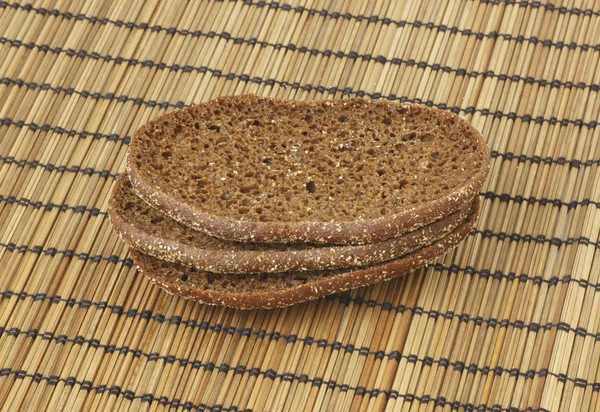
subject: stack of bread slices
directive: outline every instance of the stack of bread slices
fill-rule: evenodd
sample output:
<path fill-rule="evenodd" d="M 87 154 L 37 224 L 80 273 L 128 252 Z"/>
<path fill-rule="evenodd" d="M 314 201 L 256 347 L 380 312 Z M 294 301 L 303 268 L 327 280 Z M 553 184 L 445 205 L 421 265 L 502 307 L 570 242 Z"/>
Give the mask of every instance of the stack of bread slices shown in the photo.
<path fill-rule="evenodd" d="M 465 120 L 451 113 L 423 106 L 362 99 L 349 99 L 309 102 L 272 99 L 246 95 L 220 98 L 163 116 L 143 125 L 133 137 L 127 160 L 127 172 L 118 179 L 111 196 L 109 215 L 116 231 L 130 246 L 131 255 L 141 271 L 166 291 L 206 303 L 247 309 L 281 307 L 392 278 L 424 266 L 450 250 L 468 235 L 479 214 L 478 194 L 489 169 L 489 153 L 479 133 Z"/>

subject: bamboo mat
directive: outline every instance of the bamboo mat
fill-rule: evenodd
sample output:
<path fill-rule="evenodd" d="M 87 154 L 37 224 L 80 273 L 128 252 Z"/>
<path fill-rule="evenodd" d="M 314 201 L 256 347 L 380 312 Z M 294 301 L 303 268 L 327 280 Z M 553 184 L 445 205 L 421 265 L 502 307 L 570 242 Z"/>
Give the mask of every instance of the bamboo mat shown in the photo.
<path fill-rule="evenodd" d="M 0 410 L 137 410 L 300 411 L 394 410 L 565 411 L 600 410 L 600 127 L 600 1 L 584 0 L 355 1 L 327 0 L 121 1 L 25 0 L 0 4 Z M 389 282 L 281 310 L 239 311 L 205 306 L 166 295 L 137 272 L 126 247 L 112 231 L 106 215 L 108 193 L 122 170 L 131 134 L 145 121 L 175 109 L 221 95 L 243 93 L 299 99 L 318 99 L 356 96 L 417 102 L 459 113 L 484 134 L 492 154 L 491 174 L 481 193 L 482 215 L 476 228 L 461 246 L 426 269 Z"/>

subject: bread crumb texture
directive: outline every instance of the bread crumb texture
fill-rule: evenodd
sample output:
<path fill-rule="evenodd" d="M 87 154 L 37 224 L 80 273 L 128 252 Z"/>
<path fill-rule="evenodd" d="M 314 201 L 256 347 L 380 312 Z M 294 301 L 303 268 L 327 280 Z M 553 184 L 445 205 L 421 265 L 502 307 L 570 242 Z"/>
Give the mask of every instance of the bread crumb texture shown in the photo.
<path fill-rule="evenodd" d="M 131 145 L 131 161 L 139 178 L 195 210 L 238 221 L 271 222 L 337 222 L 382 218 L 451 194 L 469 182 L 485 165 L 489 156 L 476 130 L 456 115 L 422 106 L 360 99 L 308 102 L 298 102 L 244 96 L 222 98 L 168 115 L 144 125 L 136 134 Z"/>

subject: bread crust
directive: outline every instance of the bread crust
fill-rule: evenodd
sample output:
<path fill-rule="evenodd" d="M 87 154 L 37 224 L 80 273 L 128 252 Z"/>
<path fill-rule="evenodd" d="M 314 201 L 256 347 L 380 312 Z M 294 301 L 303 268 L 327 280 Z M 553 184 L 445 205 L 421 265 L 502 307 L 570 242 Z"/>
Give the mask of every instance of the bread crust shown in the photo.
<path fill-rule="evenodd" d="M 375 243 L 365 245 L 333 246 L 298 244 L 287 245 L 253 244 L 228 242 L 208 236 L 187 227 L 169 218 L 159 211 L 151 209 L 145 214 L 134 213 L 138 210 L 148 210 L 148 206 L 135 195 L 126 174 L 122 174 L 117 182 L 113 190 L 109 207 L 109 216 L 114 227 L 120 237 L 134 249 L 157 258 L 215 273 L 272 273 L 334 269 L 365 266 L 386 261 L 411 252 L 438 240 L 449 233 L 461 224 L 472 211 L 471 205 L 446 217 L 398 237 Z M 150 233 L 145 227 L 156 220 L 158 234 Z"/>
<path fill-rule="evenodd" d="M 160 260 L 144 254 L 133 249 L 130 252 L 139 269 L 156 284 L 169 293 L 211 305 L 227 306 L 240 309 L 266 309 L 282 307 L 319 298 L 328 295 L 394 278 L 412 271 L 432 262 L 437 258 L 456 246 L 468 235 L 478 216 L 478 200 L 476 200 L 474 207 L 477 211 L 471 214 L 467 220 L 451 233 L 432 244 L 400 258 L 385 263 L 352 270 L 343 270 L 331 271 L 331 275 L 319 280 L 295 286 L 273 290 L 267 288 L 263 292 L 250 294 L 239 292 L 234 293 L 221 291 L 196 288 L 191 287 L 177 277 L 169 278 L 156 267 L 162 265 Z M 193 276 L 189 269 L 176 265 L 162 262 L 162 264 L 172 268 L 171 273 L 178 273 L 185 276 Z M 271 274 L 272 278 L 279 274 Z"/>
<path fill-rule="evenodd" d="M 220 238 L 243 242 L 289 243 L 300 242 L 318 244 L 363 244 L 379 242 L 399 236 L 406 232 L 415 230 L 431 222 L 438 220 L 459 210 L 477 195 L 485 180 L 490 166 L 489 152 L 480 133 L 461 117 L 445 112 L 443 116 L 452 116 L 455 121 L 461 122 L 472 131 L 481 158 L 482 164 L 464 184 L 454 188 L 450 192 L 412 208 L 406 209 L 389 216 L 351 221 L 311 221 L 289 222 L 277 221 L 267 222 L 240 220 L 215 215 L 194 207 L 169 195 L 168 191 L 145 180 L 138 172 L 133 158 L 137 155 L 136 137 L 139 131 L 134 135 L 127 167 L 130 179 L 136 193 L 152 206 L 165 212 L 172 218 L 192 228 Z M 147 126 L 159 121 L 163 123 L 175 118 L 173 112 L 151 122 Z M 437 110 L 425 106 L 413 105 L 426 110 Z M 311 102 L 295 102 L 299 104 L 311 105 Z M 256 98 L 251 95 L 243 98 Z M 387 105 L 395 104 L 386 102 Z"/>

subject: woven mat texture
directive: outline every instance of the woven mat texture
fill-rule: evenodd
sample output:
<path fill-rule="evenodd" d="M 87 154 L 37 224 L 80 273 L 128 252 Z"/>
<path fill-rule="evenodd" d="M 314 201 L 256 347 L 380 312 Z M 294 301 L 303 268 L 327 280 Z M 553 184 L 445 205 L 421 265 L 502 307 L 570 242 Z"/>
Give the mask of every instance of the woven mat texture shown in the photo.
<path fill-rule="evenodd" d="M 265 0 L 125 1 L 23 0 L 19 2 L 0 1 L 0 411 L 39 410 L 397 411 L 466 410 L 491 411 L 600 411 L 600 126 L 600 0 L 455 0 L 423 1 Z M 136 270 L 125 244 L 113 233 L 106 213 L 109 190 L 123 169 L 132 133 L 143 123 L 167 112 L 218 96 L 243 93 L 306 100 L 357 96 L 419 103 L 459 113 L 481 131 L 491 149 L 492 171 L 481 192 L 482 212 L 476 228 L 458 248 L 427 268 L 395 280 L 280 310 L 242 311 L 205 306 L 165 294 Z"/>

